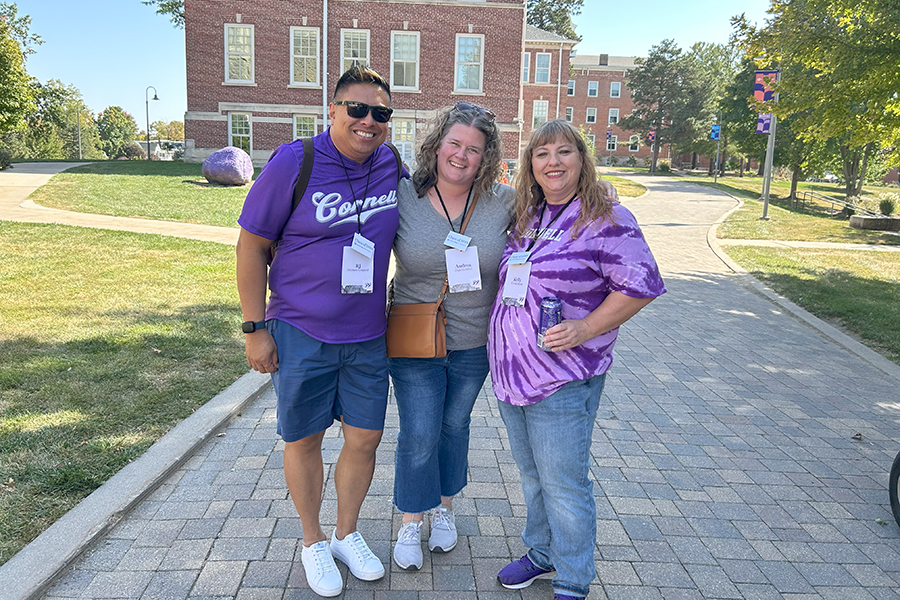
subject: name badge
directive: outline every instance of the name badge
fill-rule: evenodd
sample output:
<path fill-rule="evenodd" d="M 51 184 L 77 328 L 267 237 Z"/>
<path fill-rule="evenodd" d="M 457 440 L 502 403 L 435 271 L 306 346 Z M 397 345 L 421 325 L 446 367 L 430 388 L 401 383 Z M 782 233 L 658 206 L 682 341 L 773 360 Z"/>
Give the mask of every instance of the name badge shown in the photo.
<path fill-rule="evenodd" d="M 508 263 L 509 265 L 522 264 L 526 263 L 530 256 L 530 251 L 521 251 L 519 252 L 515 252 L 511 254 Z"/>
<path fill-rule="evenodd" d="M 509 264 L 502 293 L 502 304 L 507 306 L 524 307 L 527 293 L 531 267 L 531 262 L 527 262 L 520 264 Z"/>
<path fill-rule="evenodd" d="M 445 240 L 444 245 L 454 248 L 461 251 L 465 251 L 468 247 L 472 239 L 468 236 L 451 231 Z"/>
<path fill-rule="evenodd" d="M 374 243 L 358 233 L 354 233 L 354 235 L 351 247 L 357 252 L 365 256 L 370 259 L 374 258 L 375 247 Z"/>
<path fill-rule="evenodd" d="M 455 293 L 469 291 L 474 291 L 482 289 L 477 246 L 472 246 L 463 251 L 451 248 L 445 251 L 449 290 L 450 293 Z"/>
<path fill-rule="evenodd" d="M 341 276 L 341 294 L 366 294 L 373 293 L 374 268 L 373 259 L 357 251 L 351 246 L 343 247 L 343 254 Z"/>

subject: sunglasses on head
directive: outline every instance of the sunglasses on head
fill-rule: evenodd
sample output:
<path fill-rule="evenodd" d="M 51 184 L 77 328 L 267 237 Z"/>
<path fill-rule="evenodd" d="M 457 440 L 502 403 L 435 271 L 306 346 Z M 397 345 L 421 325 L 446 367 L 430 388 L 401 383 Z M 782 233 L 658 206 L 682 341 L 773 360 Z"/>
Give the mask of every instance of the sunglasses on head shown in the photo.
<path fill-rule="evenodd" d="M 392 108 L 377 106 L 371 106 L 362 102 L 352 101 L 334 101 L 333 104 L 346 106 L 348 116 L 355 119 L 362 119 L 371 111 L 374 120 L 381 123 L 385 123 L 390 120 L 393 110 Z"/>
<path fill-rule="evenodd" d="M 454 110 L 459 111 L 475 111 L 486 118 L 490 121 L 493 122 L 497 115 L 492 111 L 488 109 L 466 101 L 457 101 Z"/>

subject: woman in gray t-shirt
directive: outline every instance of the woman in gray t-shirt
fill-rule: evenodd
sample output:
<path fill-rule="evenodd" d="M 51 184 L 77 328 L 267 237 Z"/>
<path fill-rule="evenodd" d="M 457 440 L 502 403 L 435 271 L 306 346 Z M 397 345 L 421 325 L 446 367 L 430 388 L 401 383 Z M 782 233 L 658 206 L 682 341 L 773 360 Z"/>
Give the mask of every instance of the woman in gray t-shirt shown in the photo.
<path fill-rule="evenodd" d="M 393 303 L 401 304 L 436 302 L 447 274 L 448 233 L 460 233 L 463 218 L 472 202 L 476 202 L 464 234 L 468 239 L 466 264 L 477 255 L 478 269 L 460 282 L 450 281 L 451 289 L 466 290 L 449 293 L 445 299 L 447 356 L 439 358 L 390 358 L 389 363 L 401 423 L 395 455 L 394 505 L 405 514 L 393 553 L 395 563 L 405 570 L 422 567 L 421 527 L 425 511 L 431 511 L 430 551 L 447 552 L 455 548 L 457 537 L 452 510 L 452 499 L 466 484 L 470 413 L 489 370 L 486 347 L 489 310 L 498 288 L 498 268 L 511 224 L 514 189 L 495 183 L 500 173 L 501 143 L 493 112 L 461 100 L 455 107 L 440 110 L 434 126 L 416 153 L 417 166 L 411 181 L 403 179 L 398 187 L 399 227 L 393 248 L 396 262 Z"/>

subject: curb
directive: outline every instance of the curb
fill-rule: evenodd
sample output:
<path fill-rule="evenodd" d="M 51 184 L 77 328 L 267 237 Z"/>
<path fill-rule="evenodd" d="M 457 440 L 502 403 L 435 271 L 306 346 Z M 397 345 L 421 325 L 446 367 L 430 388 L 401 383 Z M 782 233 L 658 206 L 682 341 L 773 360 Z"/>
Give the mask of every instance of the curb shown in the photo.
<path fill-rule="evenodd" d="M 272 384 L 269 376 L 250 371 L 199 408 L 162 437 L 137 459 L 125 467 L 68 512 L 0 567 L 0 599 L 21 600 L 37 597 L 96 540 L 118 523 L 130 509 L 146 497 L 219 429 L 233 419 L 242 409 L 255 400 Z"/>
<path fill-rule="evenodd" d="M 734 212 L 743 206 L 743 201 L 726 192 L 722 192 L 735 200 L 738 204 L 712 225 L 707 232 L 707 242 L 709 247 L 725 265 L 741 278 L 741 283 L 746 287 L 766 298 L 790 315 L 818 331 L 821 335 L 859 357 L 884 373 L 896 379 L 900 379 L 900 366 L 890 361 L 878 353 L 807 311 L 768 287 L 730 258 L 721 247 L 716 236 L 719 225 Z"/>

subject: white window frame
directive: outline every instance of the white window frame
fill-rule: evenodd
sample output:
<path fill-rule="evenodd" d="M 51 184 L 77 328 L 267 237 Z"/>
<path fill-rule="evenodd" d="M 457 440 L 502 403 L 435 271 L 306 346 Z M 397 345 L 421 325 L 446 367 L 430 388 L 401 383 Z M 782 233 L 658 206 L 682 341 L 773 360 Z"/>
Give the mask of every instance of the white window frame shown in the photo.
<path fill-rule="evenodd" d="M 527 84 L 529 81 L 530 55 L 531 56 L 530 52 L 524 52 L 522 61 L 522 81 Z"/>
<path fill-rule="evenodd" d="M 598 81 L 588 81 L 588 86 L 587 97 L 598 97 Z"/>
<path fill-rule="evenodd" d="M 552 55 L 549 53 L 536 53 L 535 68 L 535 83 L 548 84 L 550 83 L 550 74 L 552 62 Z M 546 58 L 546 67 L 542 67 L 540 63 L 543 58 Z M 544 80 L 544 74 L 545 73 L 546 77 Z"/>
<path fill-rule="evenodd" d="M 415 153 L 416 123 L 415 119 L 397 118 L 391 119 L 391 141 L 398 150 L 402 160 L 408 167 L 413 167 L 415 163 Z M 405 137 L 408 132 L 410 139 L 401 139 L 401 135 Z"/>
<path fill-rule="evenodd" d="M 292 114 L 292 133 L 293 139 L 299 139 L 302 137 L 312 137 L 318 133 L 318 120 L 316 115 L 312 114 Z M 310 136 L 298 135 L 298 121 L 301 119 L 312 119 L 312 132 Z"/>
<path fill-rule="evenodd" d="M 573 107 L 566 107 L 565 112 L 565 120 L 570 123 L 573 122 L 574 115 L 574 111 Z"/>
<path fill-rule="evenodd" d="M 637 135 L 631 135 L 629 141 L 629 152 L 638 152 L 640 149 L 640 137 Z"/>
<path fill-rule="evenodd" d="M 619 108 L 610 108 L 608 114 L 608 124 L 617 124 L 619 119 Z"/>
<path fill-rule="evenodd" d="M 310 27 L 290 27 L 290 83 L 292 86 L 309 87 L 319 87 L 320 40 L 319 29 Z M 315 66 L 315 75 L 313 81 L 298 81 L 295 69 L 295 59 L 297 56 L 295 53 L 295 34 L 299 32 L 309 32 L 315 34 L 315 53 L 313 56 L 305 55 L 298 57 L 307 60 L 312 59 Z"/>
<path fill-rule="evenodd" d="M 596 153 L 595 135 L 593 134 L 586 134 L 586 137 L 594 147 Z"/>
<path fill-rule="evenodd" d="M 246 136 L 248 140 L 246 152 L 252 157 L 253 139 L 253 129 L 252 114 L 248 112 L 229 112 L 227 124 L 228 132 L 228 145 L 240 148 L 243 146 L 234 143 L 235 137 L 246 137 L 243 135 L 235 136 L 233 129 L 233 117 L 242 116 L 247 118 L 247 123 L 249 132 Z"/>
<path fill-rule="evenodd" d="M 485 36 L 482 34 L 469 34 L 457 33 L 455 37 L 454 54 L 454 92 L 461 93 L 471 92 L 478 93 L 483 93 L 484 66 L 485 50 Z M 478 63 L 470 62 L 462 63 L 459 61 L 460 55 L 460 40 L 474 38 L 479 40 L 480 54 Z M 460 67 L 464 65 L 473 66 L 477 64 L 478 72 L 478 84 L 477 88 L 464 88 L 460 87 Z"/>
<path fill-rule="evenodd" d="M 255 29 L 253 24 L 224 23 L 224 79 L 225 83 L 236 84 L 251 84 L 255 82 Z M 229 28 L 244 29 L 250 30 L 250 49 L 248 53 L 235 53 L 229 52 Z M 232 56 L 239 57 L 249 55 L 250 59 L 250 75 L 249 79 L 230 78 L 230 60 Z"/>
<path fill-rule="evenodd" d="M 407 31 L 391 31 L 391 44 L 390 48 L 391 64 L 390 83 L 392 90 L 405 91 L 418 91 L 420 87 L 420 32 L 416 31 Z M 409 36 L 415 38 L 415 57 L 414 61 L 415 71 L 415 80 L 414 85 L 401 85 L 395 82 L 395 63 L 401 62 L 407 65 L 410 61 L 406 59 L 400 60 L 395 57 L 395 38 L 400 36 Z"/>
<path fill-rule="evenodd" d="M 371 49 L 371 33 L 369 29 L 342 28 L 340 31 L 340 40 L 341 74 L 347 71 L 352 65 L 351 63 L 354 61 L 362 63 L 362 66 L 368 66 L 370 61 Z M 351 33 L 355 35 L 362 35 L 365 39 L 366 47 L 364 56 L 347 56 L 345 53 L 346 48 L 345 46 L 347 37 Z"/>
<path fill-rule="evenodd" d="M 586 114 L 585 123 L 596 123 L 596 118 L 597 108 L 586 108 Z"/>
<path fill-rule="evenodd" d="M 610 82 L 610 98 L 621 98 L 621 82 Z"/>
<path fill-rule="evenodd" d="M 535 129 L 543 123 L 549 120 L 549 100 L 533 100 L 532 123 L 532 128 Z M 537 117 L 538 113 L 538 106 L 542 106 L 543 110 L 542 110 L 544 118 L 540 123 L 536 122 Z"/>
<path fill-rule="evenodd" d="M 568 80 L 567 89 L 567 96 L 574 96 L 575 94 L 575 87 L 576 83 L 575 80 Z"/>
<path fill-rule="evenodd" d="M 607 140 L 607 151 L 613 152 L 617 150 L 617 135 L 611 135 L 610 139 Z"/>

